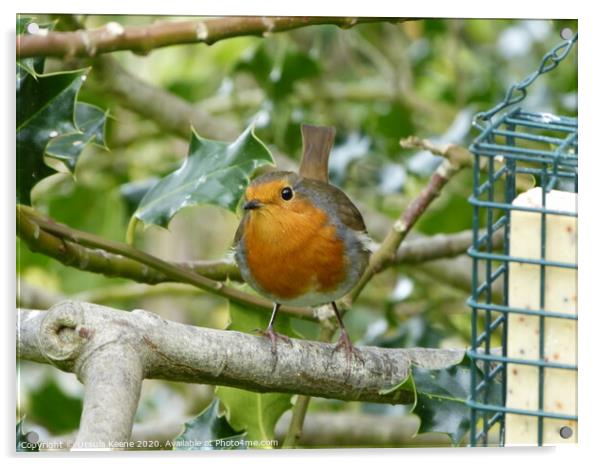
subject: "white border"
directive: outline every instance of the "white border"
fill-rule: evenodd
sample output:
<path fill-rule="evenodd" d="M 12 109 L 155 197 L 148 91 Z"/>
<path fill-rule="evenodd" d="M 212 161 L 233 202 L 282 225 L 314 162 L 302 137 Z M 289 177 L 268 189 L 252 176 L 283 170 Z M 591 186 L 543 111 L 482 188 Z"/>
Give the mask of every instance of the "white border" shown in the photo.
<path fill-rule="evenodd" d="M 580 422 L 578 446 L 540 449 L 512 448 L 501 449 L 385 450 L 309 450 L 270 452 L 218 452 L 199 455 L 148 453 L 126 454 L 92 454 L 72 453 L 68 457 L 52 455 L 20 457 L 22 465 L 38 458 L 48 464 L 62 464 L 67 460 L 104 465 L 108 459 L 125 457 L 134 462 L 143 461 L 151 465 L 175 460 L 195 464 L 217 461 L 227 464 L 242 462 L 249 465 L 292 464 L 305 464 L 309 461 L 332 465 L 342 459 L 348 464 L 369 462 L 374 455 L 379 465 L 404 464 L 410 462 L 476 464 L 494 465 L 526 460 L 565 465 L 584 461 L 596 454 L 601 418 L 599 394 L 600 390 L 600 344 L 602 329 L 599 289 L 602 264 L 599 251 L 602 233 L 601 178 L 602 109 L 599 43 L 601 44 L 599 17 L 594 8 L 596 2 L 571 2 L 551 0 L 540 2 L 509 0 L 494 3 L 465 0 L 408 2 L 375 0 L 361 2 L 348 0 L 340 3 L 312 0 L 297 2 L 240 1 L 222 0 L 216 2 L 175 0 L 156 2 L 127 3 L 122 0 L 104 0 L 100 2 L 78 2 L 59 0 L 23 0 L 17 3 L 1 2 L 4 44 L 2 51 L 4 104 L 2 131 L 4 154 L 2 212 L 2 246 L 3 272 L 2 283 L 4 345 L 7 350 L 2 359 L 6 383 L 1 384 L 4 397 L 2 421 L 4 453 L 10 465 L 14 460 L 14 393 L 14 313 L 14 146 L 14 26 L 16 12 L 82 12 L 94 14 L 232 15 L 249 14 L 294 15 L 359 15 L 368 16 L 569 18 L 579 18 L 579 76 L 580 150 L 581 154 L 579 208 L 579 308 L 581 312 L 579 324 L 579 382 Z"/>

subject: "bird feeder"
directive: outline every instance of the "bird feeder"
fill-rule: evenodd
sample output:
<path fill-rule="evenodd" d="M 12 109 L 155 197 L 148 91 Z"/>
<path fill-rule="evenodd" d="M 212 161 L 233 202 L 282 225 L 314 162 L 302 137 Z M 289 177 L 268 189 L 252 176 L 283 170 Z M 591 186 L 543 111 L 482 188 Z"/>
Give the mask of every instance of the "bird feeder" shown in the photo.
<path fill-rule="evenodd" d="M 568 55 L 577 40 L 576 34 L 545 55 L 538 69 L 509 89 L 503 101 L 488 111 L 477 114 L 473 123 L 481 132 L 469 148 L 474 156 L 473 193 L 469 200 L 474 209 L 473 226 L 473 242 L 468 254 L 473 258 L 472 293 L 468 303 L 472 310 L 471 375 L 471 392 L 467 402 L 471 409 L 471 427 L 470 442 L 471 446 L 512 445 L 545 445 L 577 442 L 577 185 L 578 159 L 577 118 L 523 110 L 517 105 L 526 97 L 528 88 L 539 76 L 552 70 Z"/>

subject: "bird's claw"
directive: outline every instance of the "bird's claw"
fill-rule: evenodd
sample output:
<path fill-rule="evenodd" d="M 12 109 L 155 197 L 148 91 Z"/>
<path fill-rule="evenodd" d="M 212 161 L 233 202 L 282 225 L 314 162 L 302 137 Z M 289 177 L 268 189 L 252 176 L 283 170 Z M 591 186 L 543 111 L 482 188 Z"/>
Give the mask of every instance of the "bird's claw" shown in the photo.
<path fill-rule="evenodd" d="M 276 344 L 277 340 L 281 340 L 292 346 L 292 341 L 288 336 L 275 332 L 272 327 L 269 327 L 265 330 L 256 329 L 257 333 L 261 335 L 270 339 L 271 345 L 271 352 L 275 355 L 277 351 Z"/>
<path fill-rule="evenodd" d="M 334 348 L 333 353 L 342 349 L 344 350 L 348 364 L 350 364 L 352 357 L 357 358 L 363 365 L 365 362 L 364 358 L 361 353 L 352 343 L 346 331 L 342 330 L 340 337 Z"/>

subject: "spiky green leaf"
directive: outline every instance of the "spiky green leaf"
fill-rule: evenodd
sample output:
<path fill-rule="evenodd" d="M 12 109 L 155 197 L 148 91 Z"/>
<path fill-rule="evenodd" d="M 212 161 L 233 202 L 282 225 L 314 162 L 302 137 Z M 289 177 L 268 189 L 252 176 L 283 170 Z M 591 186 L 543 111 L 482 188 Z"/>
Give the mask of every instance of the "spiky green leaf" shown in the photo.
<path fill-rule="evenodd" d="M 228 422 L 224 416 L 219 414 L 219 399 L 214 399 L 210 405 L 199 415 L 185 424 L 184 430 L 173 442 L 173 450 L 222 450 L 245 449 L 244 440 L 246 436 L 245 432 L 236 431 Z"/>
<path fill-rule="evenodd" d="M 454 445 L 459 444 L 470 428 L 470 409 L 466 402 L 470 393 L 470 360 L 466 356 L 461 363 L 444 369 L 436 370 L 430 370 L 413 367 L 412 374 L 417 396 L 413 412 L 420 418 L 421 424 L 418 432 L 440 432 L 448 434 Z M 495 378 L 491 381 L 490 402 L 496 404 L 501 403 L 502 388 L 500 382 Z M 477 385 L 482 379 L 482 373 L 477 369 Z"/>
<path fill-rule="evenodd" d="M 145 195 L 133 217 L 147 224 L 154 224 L 166 227 L 173 216 L 184 207 L 201 204 L 212 204 L 234 211 L 254 171 L 260 166 L 273 163 L 272 155 L 267 148 L 255 135 L 252 127 L 248 127 L 232 144 L 205 139 L 193 133 L 190 144 L 188 156 L 179 168 L 162 179 Z"/>

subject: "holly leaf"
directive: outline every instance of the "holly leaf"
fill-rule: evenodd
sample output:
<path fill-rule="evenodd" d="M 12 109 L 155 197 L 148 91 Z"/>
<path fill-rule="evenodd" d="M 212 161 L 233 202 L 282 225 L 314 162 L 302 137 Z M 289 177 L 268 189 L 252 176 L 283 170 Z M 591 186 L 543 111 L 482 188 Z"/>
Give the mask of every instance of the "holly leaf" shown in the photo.
<path fill-rule="evenodd" d="M 382 391 L 383 394 L 398 390 L 413 393 L 414 402 L 410 411 L 420 418 L 421 423 L 417 433 L 434 432 L 447 434 L 454 445 L 458 445 L 463 439 L 470 427 L 470 409 L 466 402 L 470 393 L 470 359 L 465 355 L 458 363 L 442 369 L 430 369 L 416 366 L 412 366 L 409 376 L 394 387 Z M 491 382 L 490 397 L 489 401 L 495 404 L 500 404 L 502 397 L 502 389 L 500 381 L 494 378 Z M 477 368 L 477 385 L 482 379 L 482 372 Z"/>
<path fill-rule="evenodd" d="M 72 173 L 83 148 L 89 143 L 95 143 L 104 147 L 104 131 L 107 114 L 97 107 L 84 103 L 76 102 L 78 92 L 89 71 L 84 69 L 71 72 L 55 73 L 43 75 L 45 57 L 33 57 L 18 60 L 16 68 L 17 138 L 17 203 L 31 204 L 30 191 L 37 182 L 56 172 L 44 160 L 45 155 L 63 163 Z M 20 16 L 17 19 L 16 34 L 28 34 L 28 26 L 34 23 L 34 19 Z M 37 24 L 38 29 L 53 29 L 55 23 Z"/>
<path fill-rule="evenodd" d="M 31 420 L 47 429 L 54 434 L 58 435 L 73 431 L 78 427 L 83 407 L 83 402 L 81 398 L 67 393 L 58 385 L 54 379 L 48 377 L 41 382 L 30 394 L 30 410 L 29 415 Z"/>
<path fill-rule="evenodd" d="M 46 149 L 46 155 L 61 161 L 73 172 L 78 159 L 83 149 L 87 144 L 92 143 L 96 144 L 106 149 L 104 130 L 107 116 L 107 113 L 98 107 L 86 103 L 78 102 L 75 108 L 75 121 L 77 129 L 75 132 L 67 133 L 56 137 L 50 140 Z"/>
<path fill-rule="evenodd" d="M 229 422 L 235 429 L 246 431 L 248 440 L 269 441 L 275 438 L 275 426 L 282 414 L 292 407 L 290 394 L 270 393 L 261 394 L 229 387 L 220 386 L 216 390 L 216 395 L 222 402 L 226 408 L 226 415 Z"/>
<path fill-rule="evenodd" d="M 188 156 L 179 168 L 162 179 L 145 195 L 131 220 L 140 220 L 146 224 L 154 224 L 166 227 L 173 216 L 184 207 L 201 204 L 212 204 L 234 211 L 246 187 L 250 181 L 250 177 L 258 167 L 268 164 L 273 164 L 274 160 L 269 150 L 255 135 L 252 127 L 248 127 L 232 144 L 202 138 L 193 131 Z"/>
<path fill-rule="evenodd" d="M 37 182 L 56 172 L 45 163 L 44 158 L 45 149 L 49 141 L 60 134 L 77 132 L 73 119 L 76 96 L 87 74 L 87 70 L 51 74 L 34 77 L 28 74 L 23 78 L 17 91 L 17 129 L 16 133 L 17 161 L 17 199 L 19 203 L 30 204 L 30 191 Z"/>
<path fill-rule="evenodd" d="M 412 367 L 412 377 L 416 392 L 416 401 L 412 412 L 422 420 L 418 433 L 429 432 L 439 432 L 448 434 L 453 444 L 458 446 L 470 428 L 470 407 L 465 403 L 470 394 L 470 360 L 466 355 L 459 364 L 441 370 L 430 370 L 417 367 Z M 490 382 L 489 402 L 493 404 L 501 404 L 502 398 L 502 385 L 498 379 L 493 378 Z M 478 367 L 475 371 L 477 386 L 482 380 L 484 376 Z"/>
<path fill-rule="evenodd" d="M 219 414 L 219 399 L 214 399 L 208 407 L 203 412 L 193 419 L 185 424 L 183 433 L 178 436 L 173 442 L 175 450 L 223 450 L 246 449 L 244 441 L 247 433 L 237 431 L 230 425 L 224 416 Z"/>
<path fill-rule="evenodd" d="M 234 428 L 246 431 L 248 440 L 273 440 L 275 425 L 285 411 L 291 408 L 291 394 L 267 393 L 262 394 L 229 387 L 219 386 L 215 392 L 225 406 L 228 419 Z M 230 301 L 229 308 L 230 322 L 227 329 L 244 332 L 254 332 L 258 329 L 265 329 L 270 317 L 268 313 L 248 309 Z M 294 332 L 290 324 L 290 320 L 287 316 L 279 315 L 275 324 L 275 329 L 280 333 L 294 336 Z"/>

